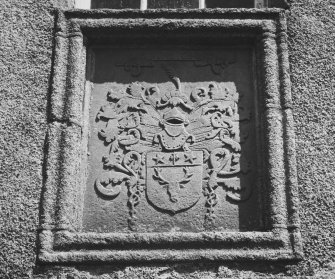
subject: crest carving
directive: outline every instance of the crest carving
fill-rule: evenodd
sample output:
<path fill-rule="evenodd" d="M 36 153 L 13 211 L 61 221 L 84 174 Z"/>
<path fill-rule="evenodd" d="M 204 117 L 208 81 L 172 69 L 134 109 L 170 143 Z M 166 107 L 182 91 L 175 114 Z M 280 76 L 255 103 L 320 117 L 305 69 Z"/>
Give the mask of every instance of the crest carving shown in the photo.
<path fill-rule="evenodd" d="M 102 159 L 105 172 L 96 179 L 95 185 L 97 193 L 107 198 L 113 199 L 117 197 L 124 187 L 128 188 L 129 229 L 136 230 L 136 206 L 145 199 L 158 210 L 172 214 L 187 210 L 199 202 L 202 194 L 205 198 L 206 217 L 204 221 L 205 228 L 210 227 L 215 221 L 215 206 L 219 202 L 216 192 L 217 187 L 224 187 L 229 202 L 240 202 L 248 199 L 253 191 L 250 187 L 240 183 L 240 179 L 248 179 L 252 170 L 250 162 L 243 156 L 241 145 L 248 139 L 248 134 L 240 132 L 240 122 L 250 120 L 250 110 L 238 106 L 240 97 L 233 82 L 222 83 L 208 82 L 202 87 L 193 88 L 188 92 L 184 92 L 180 79 L 166 70 L 173 86 L 168 90 L 157 85 L 150 85 L 133 82 L 122 92 L 108 91 L 107 96 L 107 103 L 103 105 L 97 115 L 97 120 L 106 122 L 105 127 L 99 132 L 99 136 L 109 148 L 109 152 Z"/>

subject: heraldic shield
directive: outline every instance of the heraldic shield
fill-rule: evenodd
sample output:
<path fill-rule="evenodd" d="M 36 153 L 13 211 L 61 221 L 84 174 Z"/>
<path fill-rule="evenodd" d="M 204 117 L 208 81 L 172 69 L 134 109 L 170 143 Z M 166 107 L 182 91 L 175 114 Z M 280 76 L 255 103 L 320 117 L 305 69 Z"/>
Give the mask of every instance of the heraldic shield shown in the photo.
<path fill-rule="evenodd" d="M 175 152 L 171 153 L 155 152 L 149 152 L 147 155 L 147 184 L 146 191 L 148 200 L 157 208 L 174 213 L 187 209 L 195 205 L 200 198 L 202 191 L 202 172 L 203 168 L 202 164 L 203 160 L 203 155 L 202 151 L 189 151 L 187 152 Z"/>

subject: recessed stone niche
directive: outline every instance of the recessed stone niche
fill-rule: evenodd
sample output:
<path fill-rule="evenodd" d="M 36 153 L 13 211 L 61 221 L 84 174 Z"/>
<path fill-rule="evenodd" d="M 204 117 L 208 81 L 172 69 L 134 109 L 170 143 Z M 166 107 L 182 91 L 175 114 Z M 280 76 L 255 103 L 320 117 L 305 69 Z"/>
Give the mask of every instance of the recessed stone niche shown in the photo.
<path fill-rule="evenodd" d="M 80 262 L 216 260 L 297 260 L 302 256 L 297 209 L 296 173 L 285 26 L 285 14 L 279 9 L 263 10 L 170 11 L 68 11 L 58 15 L 51 101 L 50 122 L 45 174 L 46 178 L 41 217 L 40 248 L 39 259 L 43 262 Z"/>
<path fill-rule="evenodd" d="M 88 176 L 84 205 L 83 230 L 95 232 L 202 232 L 209 228 L 220 231 L 255 231 L 263 230 L 259 198 L 260 182 L 256 176 L 259 161 L 257 157 L 261 147 L 257 146 L 257 138 L 256 94 L 253 81 L 253 48 L 241 45 L 232 46 L 198 45 L 151 45 L 144 42 L 134 46 L 91 46 L 90 51 L 95 64 L 87 66 L 93 73 L 89 121 L 90 133 L 88 144 Z"/>

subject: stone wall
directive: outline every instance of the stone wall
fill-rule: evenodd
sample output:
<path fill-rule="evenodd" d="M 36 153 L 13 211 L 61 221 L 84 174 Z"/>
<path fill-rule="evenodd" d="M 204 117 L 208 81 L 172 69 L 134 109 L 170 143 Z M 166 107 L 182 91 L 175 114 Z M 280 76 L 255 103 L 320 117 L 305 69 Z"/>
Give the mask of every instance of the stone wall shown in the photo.
<path fill-rule="evenodd" d="M 1 102 L 0 117 L 1 160 L 0 167 L 0 213 L 0 278 L 29 278 L 35 266 L 36 240 L 36 232 L 38 224 L 38 216 L 43 178 L 42 174 L 43 162 L 44 144 L 47 126 L 47 109 L 54 26 L 54 17 L 52 11 L 55 7 L 71 7 L 67 0 L 48 1 L 26 0 L 0 1 L 0 85 Z"/>
<path fill-rule="evenodd" d="M 53 9 L 57 7 L 67 8 L 73 6 L 73 1 L 60 0 L 56 1 L 21 0 L 13 0 L 0 2 L 0 72 L 0 92 L 1 96 L 0 123 L 1 154 L 0 173 L 0 278 L 158 278 L 162 279 L 173 278 L 277 278 L 283 276 L 290 278 L 307 278 L 335 278 L 335 193 L 334 189 L 335 181 L 334 121 L 335 117 L 334 90 L 334 69 L 335 37 L 334 33 L 335 7 L 331 0 L 292 0 L 288 18 L 292 90 L 294 104 L 299 186 L 300 191 L 302 230 L 305 256 L 304 260 L 296 264 L 278 263 L 251 263 L 229 264 L 209 263 L 197 264 L 187 263 L 168 265 L 118 266 L 108 265 L 99 267 L 92 265 L 50 268 L 36 263 L 36 248 L 40 201 L 43 181 L 44 154 L 51 69 L 54 25 Z"/>

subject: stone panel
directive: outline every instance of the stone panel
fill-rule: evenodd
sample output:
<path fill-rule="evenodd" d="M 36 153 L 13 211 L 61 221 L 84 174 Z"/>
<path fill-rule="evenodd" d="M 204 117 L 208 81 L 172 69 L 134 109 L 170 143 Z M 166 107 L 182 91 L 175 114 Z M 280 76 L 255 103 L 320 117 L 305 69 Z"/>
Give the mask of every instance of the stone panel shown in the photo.
<path fill-rule="evenodd" d="M 83 262 L 217 260 L 296 260 L 302 256 L 298 216 L 294 144 L 287 56 L 285 40 L 285 17 L 279 10 L 240 10 L 192 11 L 186 14 L 184 10 L 162 11 L 77 11 L 59 13 L 57 38 L 63 38 L 56 45 L 51 104 L 52 112 L 66 119 L 66 124 L 50 125 L 46 188 L 43 199 L 43 216 L 40 237 L 41 248 L 38 259 L 42 262 L 78 263 Z"/>
<path fill-rule="evenodd" d="M 108 264 L 103 266 L 99 264 L 56 267 L 41 265 L 35 260 L 36 240 L 38 225 L 39 200 L 43 187 L 42 162 L 46 152 L 44 140 L 47 129 L 49 78 L 52 58 L 52 38 L 54 31 L 54 20 L 49 12 L 56 4 L 63 9 L 69 8 L 72 1 L 61 0 L 52 1 L 13 0 L 0 2 L 2 14 L 1 45 L 1 107 L 1 164 L 0 216 L 1 245 L 0 258 L 0 278 L 95 278 L 166 278 L 170 277 L 187 278 L 311 278 L 335 278 L 333 238 L 335 230 L 334 213 L 334 147 L 334 102 L 332 86 L 334 42 L 333 29 L 335 17 L 334 6 L 330 0 L 324 1 L 299 0 L 291 1 L 291 8 L 289 12 L 289 33 L 281 39 L 289 42 L 292 88 L 298 165 L 300 201 L 300 211 L 305 257 L 299 264 L 242 262 L 190 263 L 169 264 L 165 262 L 161 264 L 121 265 Z M 292 118 L 291 110 L 285 117 Z"/>
<path fill-rule="evenodd" d="M 112 232 L 134 230 L 142 232 L 175 231 L 203 231 L 207 228 L 223 231 L 233 231 L 262 230 L 262 219 L 258 202 L 260 182 L 256 175 L 258 166 L 257 155 L 257 116 L 254 112 L 256 93 L 252 79 L 255 73 L 252 62 L 254 53 L 253 46 L 192 46 L 182 45 L 165 48 L 144 44 L 139 48 L 125 45 L 121 47 L 95 47 L 91 50 L 94 57 L 94 67 L 92 98 L 90 109 L 89 169 L 84 210 L 84 231 Z M 162 197 L 155 196 L 155 189 Z"/>
<path fill-rule="evenodd" d="M 205 7 L 208 8 L 269 8 L 285 8 L 285 9 L 289 8 L 289 6 L 287 2 L 287 0 L 206 0 L 205 3 Z"/>

